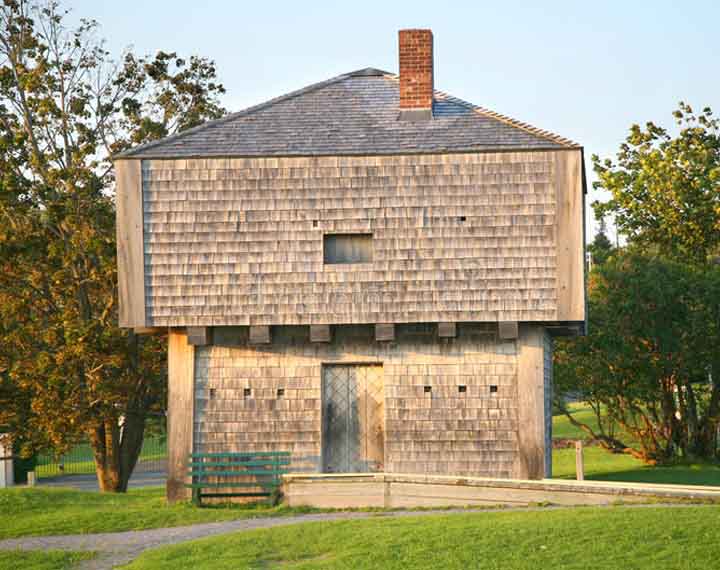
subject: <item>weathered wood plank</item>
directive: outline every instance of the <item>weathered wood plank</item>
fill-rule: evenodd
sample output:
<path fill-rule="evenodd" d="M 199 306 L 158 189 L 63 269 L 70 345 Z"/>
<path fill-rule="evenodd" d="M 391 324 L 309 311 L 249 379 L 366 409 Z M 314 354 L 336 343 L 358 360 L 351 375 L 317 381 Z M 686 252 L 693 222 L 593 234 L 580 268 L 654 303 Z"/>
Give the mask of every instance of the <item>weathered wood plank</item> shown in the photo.
<path fill-rule="evenodd" d="M 545 475 L 545 452 L 546 438 L 544 378 L 544 332 L 542 326 L 532 325 L 523 325 L 520 329 L 518 344 L 519 350 L 517 368 L 518 453 L 514 467 L 514 477 L 520 479 L 542 479 Z"/>
<path fill-rule="evenodd" d="M 393 341 L 395 338 L 395 325 L 391 323 L 379 323 L 375 325 L 375 335 L 376 341 Z"/>
<path fill-rule="evenodd" d="M 143 205 L 141 160 L 119 160 L 114 163 L 116 174 L 116 225 L 119 305 L 119 326 L 124 328 L 147 327 L 146 319 L 144 269 Z"/>
<path fill-rule="evenodd" d="M 557 242 L 557 321 L 585 321 L 584 237 L 584 195 L 582 185 L 582 176 L 581 151 L 555 152 L 555 184 L 556 212 L 555 219 Z"/>
<path fill-rule="evenodd" d="M 185 331 L 171 330 L 169 334 L 168 353 L 168 460 L 167 499 L 171 502 L 187 499 L 190 492 L 183 486 L 189 482 L 187 474 L 188 470 L 188 458 L 193 449 L 194 399 L 194 372 L 195 348 L 189 344 Z"/>
<path fill-rule="evenodd" d="M 187 327 L 188 343 L 195 346 L 204 346 L 212 344 L 213 331 L 211 327 L 195 326 Z"/>
<path fill-rule="evenodd" d="M 505 340 L 510 340 L 518 338 L 518 325 L 517 321 L 504 321 L 498 323 L 499 338 Z"/>
<path fill-rule="evenodd" d="M 455 338 L 457 335 L 457 323 L 453 322 L 438 322 L 438 337 L 443 338 Z"/>
<path fill-rule="evenodd" d="M 249 331 L 249 340 L 250 344 L 267 344 L 271 342 L 270 326 L 260 325 L 258 326 L 250 326 Z"/>
<path fill-rule="evenodd" d="M 331 342 L 331 334 L 330 325 L 310 325 L 310 342 Z"/>

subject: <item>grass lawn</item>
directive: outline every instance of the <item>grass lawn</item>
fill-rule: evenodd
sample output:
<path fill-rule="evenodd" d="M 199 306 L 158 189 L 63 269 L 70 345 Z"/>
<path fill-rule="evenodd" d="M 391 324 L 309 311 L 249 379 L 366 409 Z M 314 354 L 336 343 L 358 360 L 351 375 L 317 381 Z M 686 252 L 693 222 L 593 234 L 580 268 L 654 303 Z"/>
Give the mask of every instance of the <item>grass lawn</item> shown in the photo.
<path fill-rule="evenodd" d="M 533 570 L 547 568 L 570 570 L 589 569 L 635 570 L 716 568 L 720 553 L 717 529 L 720 524 L 720 507 L 664 508 L 638 508 L 614 507 L 532 512 L 500 512 L 418 518 L 386 519 L 309 524 L 253 531 L 200 540 L 147 552 L 124 569 L 129 570 L 229 570 L 270 568 L 299 570 L 320 569 L 393 569 L 423 568 L 450 570 L 482 569 L 487 570 Z"/>
<path fill-rule="evenodd" d="M 712 464 L 681 464 L 665 466 L 651 466 L 627 454 L 613 454 L 598 446 L 584 448 L 585 478 L 594 480 L 695 485 L 711 485 L 720 486 L 720 465 Z M 575 479 L 575 448 L 565 448 L 553 450 L 553 477 L 563 479 Z"/>
<path fill-rule="evenodd" d="M 93 553 L 79 552 L 57 551 L 50 550 L 42 552 L 38 551 L 0 551 L 0 568 L 4 569 L 31 570 L 68 570 L 76 566 L 80 561 L 89 559 L 94 557 Z"/>
<path fill-rule="evenodd" d="M 663 466 L 652 466 L 627 454 L 613 454 L 598 446 L 591 446 L 584 449 L 585 475 L 587 479 L 611 481 L 642 482 L 664 484 L 720 485 L 720 465 L 708 463 L 691 463 Z M 575 479 L 575 448 L 553 449 L 553 478 Z M 564 415 L 555 415 L 553 419 L 553 439 L 584 439 L 588 437 L 586 433 L 572 425 Z M 590 425 L 594 429 L 598 426 L 595 416 L 591 409 L 584 403 L 574 403 L 569 406 L 577 420 Z M 630 445 L 634 442 L 625 436 L 625 441 Z"/>
<path fill-rule="evenodd" d="M 305 508 L 273 507 L 263 504 L 196 508 L 187 503 L 167 505 L 164 497 L 165 489 L 161 487 L 132 490 L 125 494 L 105 494 L 67 489 L 37 487 L 32 489 L 20 488 L 0 490 L 0 539 L 36 535 L 73 534 L 107 532 L 177 526 L 263 516 L 275 516 L 308 512 L 312 510 Z"/>

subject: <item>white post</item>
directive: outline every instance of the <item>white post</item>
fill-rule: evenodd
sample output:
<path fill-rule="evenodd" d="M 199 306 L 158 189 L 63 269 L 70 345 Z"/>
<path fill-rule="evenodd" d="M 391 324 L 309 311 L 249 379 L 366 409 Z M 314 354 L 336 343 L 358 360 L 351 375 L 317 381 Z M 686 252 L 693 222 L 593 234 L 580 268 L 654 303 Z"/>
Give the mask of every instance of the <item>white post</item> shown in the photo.
<path fill-rule="evenodd" d="M 0 488 L 4 488 L 12 486 L 14 484 L 12 450 L 12 441 L 9 435 L 3 433 L 0 437 Z"/>
<path fill-rule="evenodd" d="M 583 444 L 582 440 L 578 440 L 575 442 L 576 456 L 576 478 L 579 482 L 584 480 L 584 465 L 583 448 Z"/>
<path fill-rule="evenodd" d="M 36 475 L 35 471 L 29 471 L 27 474 L 27 486 L 30 487 L 35 487 L 36 485 Z"/>

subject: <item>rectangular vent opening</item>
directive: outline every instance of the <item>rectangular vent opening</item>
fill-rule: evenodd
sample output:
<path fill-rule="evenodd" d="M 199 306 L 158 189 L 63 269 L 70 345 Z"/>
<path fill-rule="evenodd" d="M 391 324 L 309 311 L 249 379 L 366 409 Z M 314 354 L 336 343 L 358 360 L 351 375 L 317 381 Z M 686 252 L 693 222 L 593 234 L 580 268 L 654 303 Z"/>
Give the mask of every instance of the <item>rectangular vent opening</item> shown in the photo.
<path fill-rule="evenodd" d="M 325 234 L 323 237 L 323 252 L 325 264 L 344 264 L 365 263 L 372 262 L 373 258 L 373 234 L 367 233 L 362 234 Z"/>

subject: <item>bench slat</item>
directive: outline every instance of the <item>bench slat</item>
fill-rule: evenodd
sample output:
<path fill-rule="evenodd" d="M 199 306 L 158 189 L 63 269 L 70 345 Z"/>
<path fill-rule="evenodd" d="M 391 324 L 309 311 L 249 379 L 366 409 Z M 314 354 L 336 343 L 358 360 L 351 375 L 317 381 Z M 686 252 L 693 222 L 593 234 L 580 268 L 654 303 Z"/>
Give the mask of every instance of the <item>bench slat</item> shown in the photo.
<path fill-rule="evenodd" d="M 233 452 L 231 453 L 207 453 L 203 454 L 195 453 L 189 454 L 190 458 L 201 458 L 230 457 L 232 456 L 239 457 L 290 457 L 292 452 Z"/>
<path fill-rule="evenodd" d="M 248 476 L 267 475 L 278 476 L 283 474 L 283 470 L 275 469 L 277 470 L 255 470 L 233 471 L 205 471 L 189 470 L 187 474 L 196 477 L 219 476 L 230 476 L 241 477 Z"/>
<path fill-rule="evenodd" d="M 233 497 L 267 497 L 272 494 L 268 492 L 246 492 L 248 493 L 239 492 L 237 493 L 202 493 L 201 496 L 203 498 L 208 498 Z"/>
<path fill-rule="evenodd" d="M 251 482 L 234 482 L 230 483 L 199 483 L 185 484 L 186 488 L 200 489 L 205 488 L 221 488 L 244 487 L 277 487 L 277 484 L 261 484 L 257 482 L 249 483 Z"/>
<path fill-rule="evenodd" d="M 199 462 L 195 461 L 188 463 L 189 467 L 225 467 L 236 466 L 240 467 L 249 466 L 255 467 L 256 466 L 280 466 L 289 465 L 291 462 L 289 458 L 287 459 L 283 459 L 260 461 L 231 462 L 225 461 Z"/>

